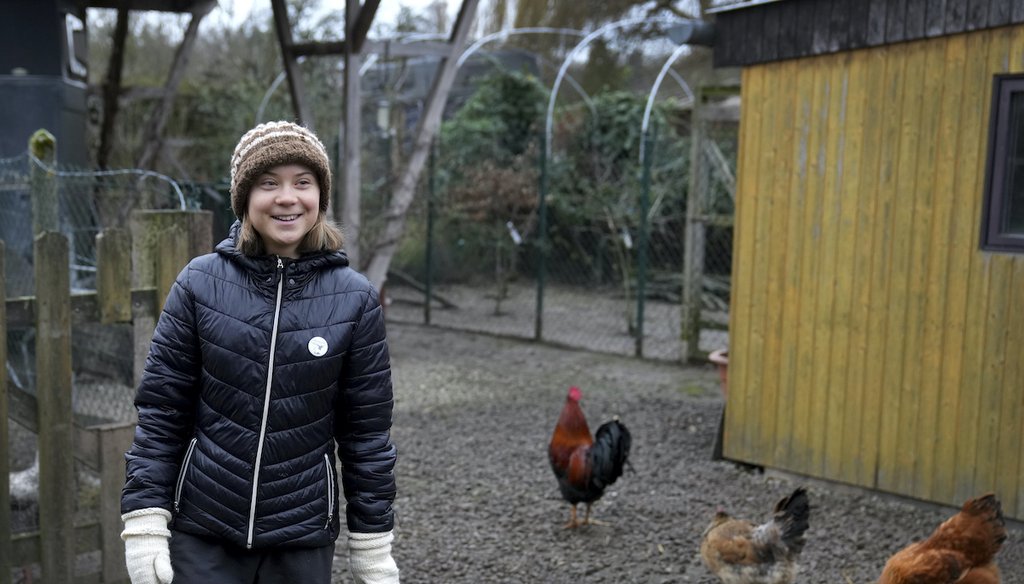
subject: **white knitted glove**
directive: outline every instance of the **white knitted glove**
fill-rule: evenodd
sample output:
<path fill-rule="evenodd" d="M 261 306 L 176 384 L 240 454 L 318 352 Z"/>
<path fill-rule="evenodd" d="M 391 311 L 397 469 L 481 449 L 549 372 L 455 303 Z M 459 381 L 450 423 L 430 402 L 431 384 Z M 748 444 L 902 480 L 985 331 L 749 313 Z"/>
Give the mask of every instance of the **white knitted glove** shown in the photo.
<path fill-rule="evenodd" d="M 173 579 L 173 571 L 171 565 L 169 551 L 169 541 L 171 534 L 167 526 L 172 515 L 167 510 L 160 508 L 148 508 L 125 513 L 122 518 L 125 527 L 121 535 L 125 543 L 126 563 L 132 584 L 170 584 Z"/>
<path fill-rule="evenodd" d="M 348 538 L 350 570 L 356 584 L 399 584 L 399 571 L 391 553 L 391 543 L 393 539 L 393 533 L 389 531 L 384 533 L 349 533 Z"/>

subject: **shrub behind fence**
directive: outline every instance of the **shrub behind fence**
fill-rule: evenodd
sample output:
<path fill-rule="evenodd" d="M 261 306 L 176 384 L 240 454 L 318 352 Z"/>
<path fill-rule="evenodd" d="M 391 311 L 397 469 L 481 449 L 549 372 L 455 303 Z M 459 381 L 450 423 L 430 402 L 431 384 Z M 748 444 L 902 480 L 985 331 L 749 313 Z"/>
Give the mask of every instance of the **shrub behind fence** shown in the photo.
<path fill-rule="evenodd" d="M 687 118 L 651 133 L 646 185 L 634 161 L 616 163 L 620 156 L 636 156 L 635 145 L 588 143 L 585 138 L 557 137 L 558 148 L 588 147 L 595 150 L 594 158 L 605 162 L 576 170 L 565 167 L 587 157 L 552 155 L 553 170 L 540 165 L 537 146 L 515 156 L 497 155 L 468 171 L 462 159 L 447 159 L 442 152 L 430 170 L 411 225 L 405 261 L 388 276 L 389 317 L 455 328 L 535 339 L 590 350 L 671 360 L 701 360 L 711 351 L 728 346 L 733 197 L 738 118 L 734 87 L 722 90 L 705 89 Z M 551 186 L 543 199 L 537 185 L 544 181 Z M 452 186 L 453 175 L 464 179 Z"/>

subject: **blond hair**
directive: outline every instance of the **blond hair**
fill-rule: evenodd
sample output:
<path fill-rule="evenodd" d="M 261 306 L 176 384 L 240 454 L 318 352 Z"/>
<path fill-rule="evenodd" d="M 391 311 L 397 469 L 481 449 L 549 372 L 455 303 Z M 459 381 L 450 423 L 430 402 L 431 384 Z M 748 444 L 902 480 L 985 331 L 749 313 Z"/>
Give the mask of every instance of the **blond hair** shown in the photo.
<path fill-rule="evenodd" d="M 343 236 L 339 227 L 333 222 L 326 219 L 325 213 L 321 210 L 314 225 L 304 236 L 297 249 L 300 254 L 319 251 L 336 251 L 341 249 L 343 245 Z M 246 213 L 242 218 L 236 244 L 237 249 L 247 256 L 257 256 L 266 254 L 266 249 L 262 237 L 254 227 Z"/>

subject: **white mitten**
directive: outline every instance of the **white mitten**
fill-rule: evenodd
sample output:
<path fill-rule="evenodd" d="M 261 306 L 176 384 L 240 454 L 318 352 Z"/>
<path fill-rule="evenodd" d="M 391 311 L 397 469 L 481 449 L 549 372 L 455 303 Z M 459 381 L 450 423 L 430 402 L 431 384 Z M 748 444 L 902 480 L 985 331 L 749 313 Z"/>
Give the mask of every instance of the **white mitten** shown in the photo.
<path fill-rule="evenodd" d="M 125 527 L 121 535 L 125 543 L 126 563 L 132 584 L 170 584 L 173 579 L 173 571 L 171 565 L 169 551 L 169 541 L 171 534 L 167 526 L 172 515 L 167 510 L 160 508 L 148 508 L 130 512 L 121 516 Z"/>
<path fill-rule="evenodd" d="M 399 584 L 399 571 L 391 553 L 392 531 L 381 533 L 349 533 L 348 538 L 350 570 L 356 584 Z"/>

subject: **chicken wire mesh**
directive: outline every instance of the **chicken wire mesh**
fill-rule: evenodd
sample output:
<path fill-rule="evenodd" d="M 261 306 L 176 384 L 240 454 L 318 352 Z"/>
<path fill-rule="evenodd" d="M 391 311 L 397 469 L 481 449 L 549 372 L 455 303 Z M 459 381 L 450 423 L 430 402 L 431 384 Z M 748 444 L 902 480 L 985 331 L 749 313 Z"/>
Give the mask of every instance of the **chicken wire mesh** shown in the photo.
<path fill-rule="evenodd" d="M 470 169 L 442 155 L 428 177 L 408 236 L 421 242 L 410 246 L 422 264 L 409 263 L 411 275 L 394 270 L 387 283 L 388 317 L 459 329 L 530 338 L 591 350 L 669 360 L 700 356 L 727 346 L 734 176 L 738 116 L 724 114 L 737 110 L 725 95 L 708 101 L 720 112 L 699 118 L 700 134 L 691 133 L 689 114 L 666 122 L 650 143 L 650 176 L 645 186 L 637 164 L 627 164 L 621 157 L 637 157 L 636 144 L 595 143 L 592 136 L 601 120 L 582 120 L 557 136 L 550 169 L 543 168 L 537 143 L 512 157 L 497 151 Z M 689 356 L 684 350 L 684 289 L 688 272 L 700 291 L 696 348 Z M 687 229 L 695 229 L 699 269 L 686 271 Z M 544 173 L 550 187 L 544 202 L 547 242 L 540 237 L 541 208 L 537 187 Z M 691 172 L 693 135 L 700 135 L 695 170 Z M 590 150 L 590 156 L 558 156 L 565 149 Z M 423 301 L 427 287 L 433 300 L 428 310 Z M 691 205 L 687 198 L 691 188 L 698 194 Z"/>
<path fill-rule="evenodd" d="M 96 171 L 60 165 L 51 167 L 27 153 L 0 160 L 0 238 L 4 243 L 4 285 L 8 299 L 34 295 L 32 180 L 33 167 L 54 180 L 58 202 L 58 228 L 68 241 L 69 279 L 72 293 L 94 291 L 96 284 L 96 236 L 107 227 L 127 228 L 131 211 L 137 209 L 186 209 L 198 207 L 197 189 L 182 186 L 168 177 L 148 171 L 133 169 Z M 131 324 L 108 324 L 75 322 L 72 327 L 72 407 L 78 424 L 86 426 L 99 423 L 131 420 L 133 415 L 133 333 Z M 38 472 L 35 462 L 35 433 L 17 423 L 9 425 L 7 440 L 11 464 L 12 528 L 16 533 L 38 528 L 37 508 L 34 501 Z M 8 322 L 6 329 L 8 357 L 4 365 L 13 399 L 35 395 L 37 334 L 32 324 Z M 88 498 L 96 478 L 83 470 L 80 474 L 81 492 Z M 82 513 L 90 513 L 87 500 L 80 503 Z"/>
<path fill-rule="evenodd" d="M 34 166 L 54 179 L 58 198 L 58 228 L 68 240 L 71 292 L 86 292 L 96 290 L 96 237 L 103 229 L 111 227 L 127 228 L 131 211 L 138 209 L 186 209 L 198 207 L 196 189 L 185 189 L 168 177 L 147 170 L 129 169 L 95 171 L 65 166 L 50 167 L 27 153 L 0 161 L 0 237 L 5 243 L 5 288 L 8 299 L 34 294 L 32 193 L 30 174 Z M 125 325 L 101 325 L 91 323 L 77 326 L 84 338 L 75 348 L 84 354 L 79 358 L 76 354 L 76 371 L 92 371 L 130 379 L 130 346 L 124 346 Z M 34 385 L 32 366 L 34 351 L 34 332 L 32 328 L 9 327 L 7 336 L 9 349 L 8 372 L 17 389 L 28 391 Z"/>
<path fill-rule="evenodd" d="M 94 290 L 96 265 L 95 237 L 103 229 L 109 227 L 127 227 L 131 211 L 138 209 L 181 209 L 198 208 L 197 193 L 192 189 L 185 189 L 171 178 L 151 171 L 138 169 L 92 170 L 60 165 L 51 167 L 27 153 L 0 160 L 0 238 L 6 243 L 6 288 L 8 297 L 27 296 L 32 294 L 34 288 L 32 270 L 33 225 L 30 174 L 33 166 L 55 179 L 59 205 L 58 228 L 69 240 L 72 290 Z"/>

